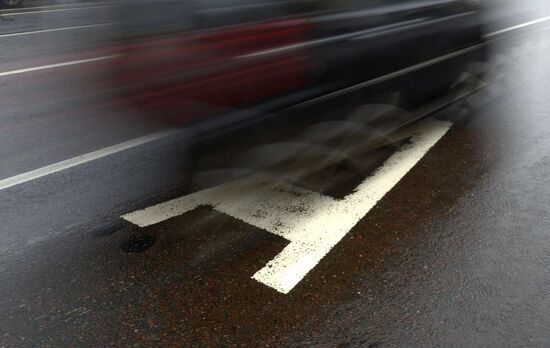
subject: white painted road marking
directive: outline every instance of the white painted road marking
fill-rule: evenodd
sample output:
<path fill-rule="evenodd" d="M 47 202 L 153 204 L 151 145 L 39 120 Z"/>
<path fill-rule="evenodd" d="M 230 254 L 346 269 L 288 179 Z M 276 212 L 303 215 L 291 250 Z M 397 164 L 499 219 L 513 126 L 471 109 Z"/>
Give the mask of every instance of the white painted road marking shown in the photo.
<path fill-rule="evenodd" d="M 79 3 L 80 4 L 62 4 L 52 5 L 40 6 L 28 7 L 20 8 L 2 9 L 1 8 L 0 13 L 5 13 L 30 10 L 39 9 L 50 9 L 64 7 L 62 8 L 82 7 L 83 4 Z M 86 6 L 89 7 L 94 7 L 98 5 L 106 5 L 109 3 L 105 2 L 95 2 L 90 4 L 93 6 Z"/>
<path fill-rule="evenodd" d="M 502 29 L 485 35 L 486 38 L 490 38 L 494 36 L 512 31 L 520 29 L 537 24 L 548 21 L 550 21 L 550 16 L 546 16 L 548 17 L 543 17 L 538 19 L 527 22 L 517 25 Z"/>
<path fill-rule="evenodd" d="M 39 34 L 43 33 L 63 31 L 70 30 L 74 30 L 81 29 L 99 27 L 106 26 L 110 26 L 113 24 L 111 23 L 98 23 L 100 24 L 95 24 L 75 26 L 56 28 L 46 29 L 33 31 L 21 32 L 10 33 L 4 34 L 0 34 L 0 38 L 19 36 L 28 35 Z"/>
<path fill-rule="evenodd" d="M 404 146 L 390 157 L 375 173 L 358 186 L 353 193 L 340 200 L 325 196 L 319 193 L 283 183 L 274 183 L 260 176 L 247 178 L 192 194 L 122 216 L 122 218 L 141 227 L 153 225 L 188 212 L 200 206 L 211 206 L 218 211 L 282 237 L 290 241 L 281 253 L 255 274 L 252 278 L 284 294 L 289 293 L 353 227 L 400 181 L 449 130 L 452 123 L 441 121 L 431 120 L 411 128 L 411 143 Z"/>
<path fill-rule="evenodd" d="M 171 136 L 181 132 L 181 130 L 167 130 L 148 135 L 115 145 L 92 152 L 50 165 L 31 171 L 8 178 L 0 180 L 0 191 L 11 187 L 43 177 L 71 168 L 120 152 L 145 144 Z"/>
<path fill-rule="evenodd" d="M 31 72 L 64 67 L 74 65 L 90 63 L 99 61 L 112 59 L 118 57 L 118 55 L 104 56 L 86 59 L 64 62 L 41 66 L 19 69 L 10 71 L 0 72 L 0 77 L 26 73 Z M 368 81 L 367 84 L 371 85 L 406 73 L 420 69 L 424 67 L 470 51 L 479 48 L 485 44 L 480 44 L 443 56 L 434 59 L 384 76 Z M 97 24 L 60 28 L 47 29 L 27 32 L 0 34 L 0 38 L 21 35 L 38 34 L 36 33 L 59 31 L 63 30 L 78 29 L 97 26 L 105 26 L 112 25 L 112 23 Z M 550 20 L 550 16 L 524 23 L 487 34 L 484 36 L 487 38 L 503 33 L 515 30 Z M 16 13 L 11 14 L 2 14 L 3 16 L 10 15 L 15 15 Z M 320 97 L 325 98 L 332 94 Z M 336 93 L 341 93 L 346 90 L 343 90 Z M 362 86 L 366 83 L 361 83 L 360 86 Z"/>
<path fill-rule="evenodd" d="M 38 14 L 54 12 L 60 12 L 73 11 L 91 9 L 96 9 L 101 8 L 112 7 L 109 5 L 100 5 L 98 6 L 74 7 L 69 8 L 55 9 L 36 11 L 18 12 L 2 13 L 1 15 L 5 17 L 10 16 L 16 16 L 25 15 Z"/>
<path fill-rule="evenodd" d="M 111 55 L 107 56 L 104 56 L 86 59 L 65 62 L 53 64 L 21 69 L 14 70 L 2 72 L 0 72 L 0 77 L 15 75 L 30 72 L 59 68 L 69 66 L 83 64 L 91 63 L 100 61 L 113 59 L 117 57 L 117 55 Z"/>
<path fill-rule="evenodd" d="M 107 56 L 104 56 L 72 61 L 58 63 L 47 65 L 0 72 L 0 77 L 26 73 L 43 70 L 58 68 L 75 65 L 95 62 L 99 61 L 112 59 L 118 57 L 117 55 L 111 55 Z M 425 65 L 429 65 L 457 54 L 461 54 L 465 51 L 473 50 L 483 45 L 478 45 L 456 52 L 450 55 L 443 56 L 427 62 L 403 70 L 396 73 L 390 74 L 380 78 L 369 81 L 368 84 L 373 84 L 378 82 L 382 79 L 386 79 L 394 77 L 394 74 L 402 74 L 410 71 L 409 69 L 417 70 Z M 28 32 L 14 33 L 0 34 L 0 38 L 5 37 L 21 35 L 25 35 L 65 30 L 87 28 L 97 26 L 105 26 L 112 25 L 112 23 L 102 23 L 100 24 L 96 24 L 70 27 L 47 29 Z M 488 38 L 499 34 L 518 29 L 539 23 L 550 20 L 550 16 L 549 16 L 497 31 L 484 36 Z M 12 14 L 3 14 L 3 16 L 10 15 Z M 326 96 L 320 97 L 325 98 Z"/>

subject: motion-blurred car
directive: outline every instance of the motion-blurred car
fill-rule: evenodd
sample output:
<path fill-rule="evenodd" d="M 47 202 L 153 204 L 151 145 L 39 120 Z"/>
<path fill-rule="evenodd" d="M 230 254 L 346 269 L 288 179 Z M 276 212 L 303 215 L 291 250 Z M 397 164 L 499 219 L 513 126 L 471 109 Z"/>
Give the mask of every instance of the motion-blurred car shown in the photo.
<path fill-rule="evenodd" d="M 160 0 L 151 6 L 150 1 L 126 0 L 118 4 L 118 35 L 116 43 L 118 57 L 114 62 L 115 83 L 130 104 L 153 117 L 194 129 L 198 143 L 213 143 L 218 149 L 271 135 L 277 131 L 284 133 L 320 121 L 349 120 L 349 116 L 366 105 L 386 104 L 405 111 L 397 117 L 371 118 L 378 131 L 398 128 L 428 114 L 426 110 L 434 110 L 451 103 L 469 91 L 461 87 L 470 64 L 484 61 L 486 50 L 477 2 L 465 0 L 236 0 Z M 362 122 L 370 122 L 368 112 L 362 116 Z"/>

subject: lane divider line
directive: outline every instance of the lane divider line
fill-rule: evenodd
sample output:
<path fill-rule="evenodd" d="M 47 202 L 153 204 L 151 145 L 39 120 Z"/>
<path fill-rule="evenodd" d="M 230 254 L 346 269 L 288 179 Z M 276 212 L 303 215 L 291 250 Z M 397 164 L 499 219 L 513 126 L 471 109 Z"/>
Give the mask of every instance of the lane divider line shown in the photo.
<path fill-rule="evenodd" d="M 109 26 L 113 25 L 113 23 L 99 23 L 97 24 L 91 24 L 87 25 L 73 26 L 58 28 L 45 29 L 33 31 L 22 32 L 8 33 L 4 34 L 0 34 L 0 38 L 19 36 L 36 34 L 52 32 L 81 29 L 90 28 L 96 27 Z"/>
<path fill-rule="evenodd" d="M 112 55 L 108 56 L 105 56 L 73 61 L 35 67 L 21 69 L 3 72 L 0 72 L 0 77 L 48 69 L 63 67 L 72 65 L 89 63 L 104 60 L 112 59 L 118 57 L 117 55 Z M 396 73 L 402 74 L 407 72 L 412 69 L 416 70 L 426 65 L 432 64 L 456 55 L 465 53 L 483 46 L 483 43 L 466 49 L 455 52 L 451 54 L 440 57 L 427 62 L 422 63 L 416 66 L 408 68 Z M 486 38 L 532 25 L 550 20 L 550 16 L 546 17 L 490 33 L 485 35 Z M 26 33 L 9 33 L 0 35 L 0 38 L 9 36 L 22 35 Z M 394 77 L 395 73 L 381 77 L 385 79 Z M 82 28 L 86 26 L 79 26 L 75 27 L 68 27 L 65 29 L 73 29 Z M 47 29 L 43 32 L 50 31 L 61 30 L 65 28 L 61 28 L 57 29 Z M 375 79 L 367 82 L 370 84 L 375 83 L 380 79 Z M 100 24 L 96 24 L 96 26 L 105 25 L 112 25 L 112 23 L 104 23 Z M 34 32 L 27 32 L 30 33 L 38 33 L 39 31 Z"/>
<path fill-rule="evenodd" d="M 537 24 L 548 21 L 550 21 L 550 16 L 546 16 L 538 19 L 527 22 L 513 26 L 499 30 L 489 33 L 483 37 L 488 38 L 512 31 L 520 29 Z"/>
<path fill-rule="evenodd" d="M 34 170 L 11 177 L 0 180 L 0 191 L 34 180 L 59 172 L 120 152 L 172 136 L 181 132 L 179 129 L 172 129 L 154 133 L 105 148 L 56 163 Z"/>
<path fill-rule="evenodd" d="M 284 238 L 291 242 L 277 256 L 251 277 L 283 294 L 289 293 L 342 239 L 428 152 L 451 128 L 452 123 L 444 121 L 430 120 L 414 126 L 410 130 L 411 141 L 396 152 L 372 175 L 364 180 L 353 193 L 339 200 L 302 188 L 286 183 L 275 182 L 260 175 L 238 180 L 231 183 L 204 190 L 122 216 L 122 218 L 140 227 L 150 226 L 184 214 L 200 206 L 210 206 L 215 210 Z"/>
<path fill-rule="evenodd" d="M 113 59 L 119 56 L 116 55 L 110 55 L 108 56 L 104 56 L 86 59 L 65 62 L 53 64 L 21 69 L 14 70 L 2 72 L 0 72 L 0 77 L 15 75 L 30 72 L 44 70 L 52 69 L 74 65 L 91 63 L 100 61 Z"/>
<path fill-rule="evenodd" d="M 5 17 L 10 16 L 30 15 L 34 14 L 38 14 L 56 12 L 60 12 L 73 11 L 91 9 L 97 9 L 101 8 L 112 7 L 109 5 L 101 5 L 97 6 L 92 6 L 69 8 L 56 9 L 40 11 L 15 12 L 9 13 L 1 13 L 1 16 Z"/>
<path fill-rule="evenodd" d="M 52 8 L 53 9 L 62 7 L 66 8 L 81 7 L 94 7 L 98 5 L 109 5 L 109 3 L 107 2 L 94 2 L 89 4 L 91 5 L 89 6 L 82 6 L 83 4 L 82 3 L 74 4 L 67 3 L 67 4 L 50 5 L 44 6 L 24 7 L 20 8 L 2 9 L 0 10 L 0 14 L 13 12 L 30 10 L 39 9 L 48 9 Z"/>

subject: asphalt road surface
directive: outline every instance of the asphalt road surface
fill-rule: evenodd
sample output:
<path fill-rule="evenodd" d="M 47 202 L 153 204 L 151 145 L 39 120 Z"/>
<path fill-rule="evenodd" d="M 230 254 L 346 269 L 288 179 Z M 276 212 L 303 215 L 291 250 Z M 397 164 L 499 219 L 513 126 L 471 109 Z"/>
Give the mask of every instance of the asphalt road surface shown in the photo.
<path fill-rule="evenodd" d="M 104 95 L 95 92 L 101 88 L 102 41 L 110 36 L 111 7 L 105 2 L 26 2 L 26 8 L 0 11 L 0 326 L 0 347 L 51 346 L 321 346 L 358 347 L 429 346 L 550 347 L 550 219 L 548 212 L 550 177 L 550 63 L 550 20 L 542 2 L 510 6 L 490 21 L 496 42 L 492 55 L 491 86 L 471 101 L 469 122 L 459 125 L 440 120 L 431 120 L 405 131 L 411 142 L 363 154 L 367 157 L 380 157 L 379 171 L 349 174 L 344 167 L 313 175 L 302 184 L 272 185 L 261 177 L 192 194 L 186 186 L 186 130 L 174 132 L 108 102 Z"/>

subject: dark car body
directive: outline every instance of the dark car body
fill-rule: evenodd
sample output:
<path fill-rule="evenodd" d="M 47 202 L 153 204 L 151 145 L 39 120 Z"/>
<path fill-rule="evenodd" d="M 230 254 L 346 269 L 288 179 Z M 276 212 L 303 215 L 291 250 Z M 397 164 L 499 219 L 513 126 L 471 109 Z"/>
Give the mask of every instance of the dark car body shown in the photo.
<path fill-rule="evenodd" d="M 426 114 L 414 112 L 426 104 L 445 98 L 470 64 L 485 60 L 485 45 L 479 10 L 475 2 L 463 0 L 297 0 L 289 1 L 241 0 L 221 1 L 209 0 L 187 1 L 161 0 L 152 5 L 147 1 L 122 1 L 119 6 L 119 35 L 116 45 L 119 56 L 114 63 L 115 83 L 124 90 L 127 101 L 152 117 L 192 129 L 198 143 L 212 144 L 219 149 L 239 143 L 246 147 L 249 139 L 267 137 L 276 132 L 284 132 L 323 120 L 345 119 L 354 110 L 370 103 L 394 103 L 397 108 L 407 111 L 405 115 L 376 125 L 384 129 L 400 127 Z"/>

